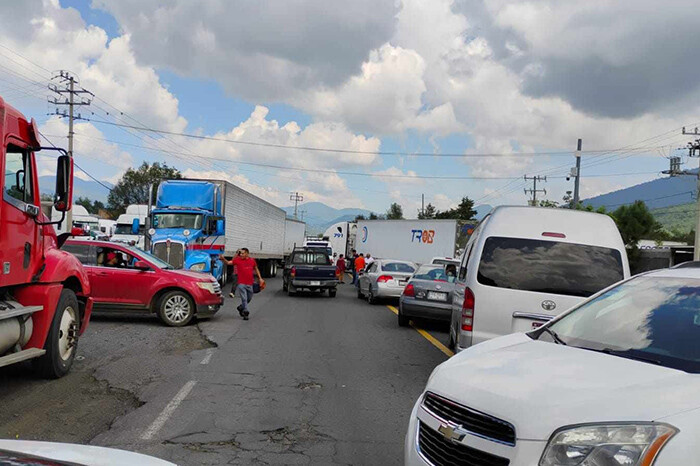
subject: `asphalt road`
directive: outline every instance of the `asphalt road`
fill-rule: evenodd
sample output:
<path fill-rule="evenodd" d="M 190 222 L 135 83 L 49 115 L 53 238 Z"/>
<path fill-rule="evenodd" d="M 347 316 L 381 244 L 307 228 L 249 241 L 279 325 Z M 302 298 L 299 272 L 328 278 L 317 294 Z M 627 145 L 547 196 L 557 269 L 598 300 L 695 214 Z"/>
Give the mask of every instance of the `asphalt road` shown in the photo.
<path fill-rule="evenodd" d="M 64 379 L 48 382 L 34 378 L 26 367 L 0 369 L 2 405 L 0 412 L 0 436 L 89 443 L 147 453 L 183 465 L 216 464 L 320 464 L 389 465 L 402 463 L 403 440 L 411 408 L 433 368 L 447 357 L 438 347 L 413 328 L 399 328 L 394 313 L 384 304 L 371 306 L 357 299 L 354 287 L 341 287 L 336 298 L 311 293 L 290 297 L 281 291 L 281 279 L 269 280 L 267 289 L 253 299 L 251 320 L 243 321 L 238 315 L 231 299 L 213 319 L 180 329 L 163 327 L 156 319 L 139 317 L 95 318 L 80 343 L 79 356 L 73 371 Z M 448 340 L 444 328 L 429 326 L 428 333 L 444 343 Z"/>

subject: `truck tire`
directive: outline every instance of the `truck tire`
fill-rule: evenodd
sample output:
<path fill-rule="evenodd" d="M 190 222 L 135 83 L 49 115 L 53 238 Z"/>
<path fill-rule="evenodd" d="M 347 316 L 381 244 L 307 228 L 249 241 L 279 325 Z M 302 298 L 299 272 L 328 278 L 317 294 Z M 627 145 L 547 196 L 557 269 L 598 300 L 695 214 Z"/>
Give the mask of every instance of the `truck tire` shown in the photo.
<path fill-rule="evenodd" d="M 78 333 L 80 328 L 79 315 L 79 304 L 75 294 L 72 290 L 64 289 L 61 293 L 51 324 L 44 348 L 47 352 L 35 362 L 35 368 L 42 377 L 54 379 L 60 378 L 68 373 L 73 363 L 77 351 L 78 339 Z"/>
<path fill-rule="evenodd" d="M 161 298 L 158 305 L 158 315 L 162 322 L 169 326 L 180 327 L 187 325 L 191 321 L 194 316 L 195 312 L 194 304 L 189 296 L 183 291 L 176 290 L 165 293 Z"/>
<path fill-rule="evenodd" d="M 410 319 L 402 314 L 401 310 L 401 306 L 399 306 L 397 317 L 398 319 L 398 325 L 401 327 L 408 327 Z"/>
<path fill-rule="evenodd" d="M 277 263 L 273 261 L 271 263 L 271 267 L 270 278 L 275 278 L 277 275 L 278 270 Z"/>
<path fill-rule="evenodd" d="M 362 292 L 360 286 L 357 286 L 357 298 L 360 299 L 364 299 L 364 297 Z"/>
<path fill-rule="evenodd" d="M 222 274 L 221 279 L 219 283 L 222 289 L 224 288 L 227 283 L 228 279 L 228 266 L 224 264 L 222 270 Z"/>
<path fill-rule="evenodd" d="M 331 289 L 329 289 L 328 292 L 329 297 L 333 298 L 336 297 L 337 291 L 337 289 L 333 288 Z"/>
<path fill-rule="evenodd" d="M 296 293 L 296 289 L 292 284 L 288 284 L 287 286 L 287 290 L 288 296 L 294 296 Z"/>

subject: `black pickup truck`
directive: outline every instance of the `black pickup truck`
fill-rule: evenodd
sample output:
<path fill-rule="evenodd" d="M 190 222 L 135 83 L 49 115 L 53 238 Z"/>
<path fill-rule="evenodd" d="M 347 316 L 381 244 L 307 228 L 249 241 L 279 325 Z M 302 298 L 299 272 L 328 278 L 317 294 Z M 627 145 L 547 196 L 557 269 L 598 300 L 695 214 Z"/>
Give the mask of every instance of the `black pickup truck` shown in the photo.
<path fill-rule="evenodd" d="M 336 266 L 332 264 L 332 260 L 325 249 L 319 248 L 298 248 L 293 251 L 289 260 L 285 265 L 283 277 L 283 290 L 287 292 L 290 296 L 295 294 L 299 289 L 307 289 L 313 291 L 322 291 L 327 290 L 330 297 L 336 297 L 338 279 L 336 271 Z"/>

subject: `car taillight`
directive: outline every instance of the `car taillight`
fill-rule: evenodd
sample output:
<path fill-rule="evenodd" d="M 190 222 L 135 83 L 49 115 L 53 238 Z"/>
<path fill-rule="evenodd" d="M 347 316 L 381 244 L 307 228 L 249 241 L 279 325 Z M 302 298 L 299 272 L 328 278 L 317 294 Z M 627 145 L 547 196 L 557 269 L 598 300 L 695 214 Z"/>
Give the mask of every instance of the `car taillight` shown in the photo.
<path fill-rule="evenodd" d="M 292 267 L 290 271 L 290 273 L 291 277 L 295 277 L 296 273 L 296 268 L 294 267 Z"/>
<path fill-rule="evenodd" d="M 474 312 L 475 298 L 473 293 L 469 288 L 465 288 L 465 295 L 462 308 L 461 329 L 465 331 L 472 331 L 473 327 Z"/>
<path fill-rule="evenodd" d="M 377 278 L 377 282 L 380 283 L 384 283 L 388 281 L 393 280 L 393 277 L 388 275 L 382 275 Z"/>
<path fill-rule="evenodd" d="M 414 297 L 415 296 L 415 292 L 413 284 L 410 284 L 410 283 L 405 287 L 403 292 L 404 296 Z"/>

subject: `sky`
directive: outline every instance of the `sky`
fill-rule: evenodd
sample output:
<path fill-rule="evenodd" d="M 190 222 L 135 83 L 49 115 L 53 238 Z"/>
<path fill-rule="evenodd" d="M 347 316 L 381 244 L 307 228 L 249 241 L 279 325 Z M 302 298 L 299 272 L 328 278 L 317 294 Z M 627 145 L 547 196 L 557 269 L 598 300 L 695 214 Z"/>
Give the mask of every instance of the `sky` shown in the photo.
<path fill-rule="evenodd" d="M 464 195 L 487 205 L 527 203 L 525 176 L 547 176 L 537 197 L 559 202 L 574 183 L 565 179 L 574 163 L 577 138 L 583 138 L 581 192 L 585 198 L 660 177 L 671 154 L 687 157 L 681 127 L 699 126 L 700 81 L 696 79 L 699 64 L 691 59 L 700 34 L 689 11 L 695 6 L 691 1 L 595 0 L 583 2 L 480 0 L 313 0 L 252 2 L 245 0 L 171 0 L 30 0 L 0 3 L 0 97 L 37 121 L 41 132 L 57 145 L 67 146 L 67 121 L 55 115 L 47 87 L 58 70 L 69 70 L 94 97 L 80 112 L 75 129 L 75 161 L 85 170 L 75 175 L 114 184 L 128 168 L 157 161 L 177 167 L 188 177 L 226 179 L 280 206 L 290 205 L 290 192 L 302 193 L 305 201 L 319 201 L 336 208 L 357 207 L 384 213 L 393 201 L 401 204 L 407 217 L 416 216 L 422 197 L 442 210 L 454 207 Z M 55 159 L 45 155 L 39 158 L 41 174 L 53 174 Z M 147 132 L 145 127 L 175 134 Z M 119 127 L 109 123 L 126 124 L 140 129 Z"/>

